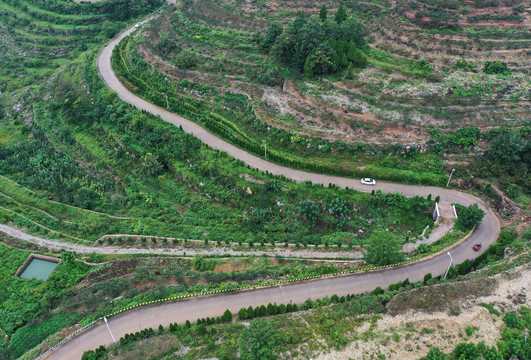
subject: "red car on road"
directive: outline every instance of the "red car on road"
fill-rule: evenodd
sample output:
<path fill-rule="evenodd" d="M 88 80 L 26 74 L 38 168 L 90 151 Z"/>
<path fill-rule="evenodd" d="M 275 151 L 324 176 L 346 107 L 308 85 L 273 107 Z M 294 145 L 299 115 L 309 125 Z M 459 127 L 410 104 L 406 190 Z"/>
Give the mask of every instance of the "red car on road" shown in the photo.
<path fill-rule="evenodd" d="M 478 243 L 473 246 L 473 250 L 478 251 L 481 249 L 482 245 L 481 243 Z"/>

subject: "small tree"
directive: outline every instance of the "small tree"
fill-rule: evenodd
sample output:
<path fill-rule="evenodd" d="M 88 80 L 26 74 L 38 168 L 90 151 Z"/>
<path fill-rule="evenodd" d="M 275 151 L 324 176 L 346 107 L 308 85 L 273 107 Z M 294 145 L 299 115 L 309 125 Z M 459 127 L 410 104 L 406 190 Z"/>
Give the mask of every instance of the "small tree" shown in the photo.
<path fill-rule="evenodd" d="M 222 320 L 225 322 L 231 322 L 233 318 L 233 317 L 232 313 L 227 309 L 224 313 L 222 317 Z"/>
<path fill-rule="evenodd" d="M 276 353 L 283 342 L 283 338 L 280 332 L 272 327 L 270 323 L 262 319 L 256 319 L 251 322 L 250 327 L 244 330 L 239 338 L 240 356 L 240 360 L 274 360 L 278 358 Z"/>
<path fill-rule="evenodd" d="M 384 293 L 385 291 L 379 286 L 375 288 L 371 293 L 375 295 L 385 294 Z"/>
<path fill-rule="evenodd" d="M 405 258 L 404 254 L 400 251 L 401 245 L 398 239 L 393 234 L 388 231 L 380 230 L 375 230 L 369 239 L 369 244 L 364 254 L 364 258 L 368 263 L 380 266 L 394 264 L 403 261 Z"/>
<path fill-rule="evenodd" d="M 269 303 L 267 307 L 267 313 L 270 315 L 276 315 L 278 310 L 277 306 L 270 303 Z"/>
<path fill-rule="evenodd" d="M 249 319 L 253 319 L 255 317 L 255 313 L 253 307 L 251 306 L 250 305 L 247 309 L 247 318 Z"/>
<path fill-rule="evenodd" d="M 321 22 L 325 22 L 327 19 L 327 11 L 326 6 L 324 3 L 320 9 L 319 17 L 321 21 Z"/>
<path fill-rule="evenodd" d="M 483 72 L 487 74 L 506 75 L 510 74 L 510 71 L 508 67 L 503 63 L 497 60 L 498 61 L 486 61 L 484 64 Z"/>
<path fill-rule="evenodd" d="M 480 349 L 475 344 L 471 343 L 460 343 L 455 346 L 453 353 L 455 359 L 460 359 L 469 360 L 478 359 L 482 356 Z"/>
<path fill-rule="evenodd" d="M 345 6 L 341 4 L 339 7 L 335 16 L 335 21 L 339 24 L 343 23 L 347 18 L 347 14 Z"/>
<path fill-rule="evenodd" d="M 504 316 L 503 320 L 509 328 L 520 328 L 520 321 L 518 316 L 517 313 L 513 312 L 509 312 Z"/>
<path fill-rule="evenodd" d="M 245 308 L 241 308 L 238 313 L 238 317 L 240 320 L 244 320 L 248 318 L 247 311 Z"/>
<path fill-rule="evenodd" d="M 286 305 L 282 304 L 280 305 L 279 305 L 278 309 L 278 313 L 281 314 L 282 314 L 286 313 L 287 309 Z"/>
<path fill-rule="evenodd" d="M 199 335 L 203 335 L 206 334 L 206 328 L 204 324 L 202 323 L 196 326 L 196 330 Z"/>
<path fill-rule="evenodd" d="M 170 53 L 175 51 L 178 50 L 177 42 L 173 39 L 170 38 L 169 34 L 164 32 L 160 32 L 159 34 L 159 38 L 155 43 L 155 48 L 157 52 L 164 56 L 166 56 Z"/>
<path fill-rule="evenodd" d="M 69 265 L 74 263 L 74 255 L 69 251 L 63 251 L 61 255 L 62 260 L 67 264 L 69 264 Z"/>

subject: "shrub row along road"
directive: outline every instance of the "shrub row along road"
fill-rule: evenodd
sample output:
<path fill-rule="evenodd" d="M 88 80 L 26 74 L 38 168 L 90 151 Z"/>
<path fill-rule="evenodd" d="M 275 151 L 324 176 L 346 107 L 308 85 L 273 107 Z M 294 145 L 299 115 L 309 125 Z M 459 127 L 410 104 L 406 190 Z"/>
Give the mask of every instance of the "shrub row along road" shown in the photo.
<path fill-rule="evenodd" d="M 367 273 L 324 278 L 273 287 L 217 295 L 197 297 L 189 300 L 165 303 L 160 305 L 141 307 L 111 318 L 109 324 L 114 336 L 118 339 L 128 333 L 136 332 L 149 327 L 156 328 L 161 324 L 166 327 L 173 322 L 183 323 L 187 320 L 194 321 L 199 318 L 220 316 L 227 308 L 236 313 L 241 307 L 256 306 L 271 303 L 302 303 L 308 298 L 315 299 L 334 294 L 343 295 L 371 291 L 378 286 L 385 288 L 390 284 L 409 278 L 412 281 L 420 281 L 427 272 L 436 275 L 444 273 L 449 264 L 449 258 L 446 253 L 421 262 L 395 268 Z M 210 147 L 221 150 L 255 168 L 298 181 L 310 180 L 314 183 L 326 185 L 330 183 L 363 191 L 371 191 L 373 187 L 360 185 L 359 180 L 306 172 L 289 168 L 272 163 L 238 148 L 205 130 L 197 124 L 148 102 L 130 92 L 118 79 L 111 66 L 111 57 L 114 47 L 124 38 L 136 29 L 130 28 L 108 44 L 99 55 L 97 65 L 101 76 L 109 88 L 115 91 L 122 100 L 138 108 L 160 117 L 164 120 L 177 126 L 181 126 L 186 132 L 194 135 Z M 454 261 L 458 263 L 478 255 L 471 249 L 474 243 L 483 242 L 483 250 L 496 241 L 500 231 L 500 225 L 496 216 L 484 202 L 478 198 L 458 191 L 440 188 L 388 183 L 379 183 L 378 187 L 384 192 L 398 191 L 407 196 L 440 196 L 442 201 L 461 204 L 465 206 L 476 203 L 486 212 L 483 221 L 470 238 L 450 251 Z M 112 339 L 104 323 L 100 322 L 81 333 L 52 352 L 47 358 L 68 360 L 79 359 L 84 351 L 112 344 Z"/>

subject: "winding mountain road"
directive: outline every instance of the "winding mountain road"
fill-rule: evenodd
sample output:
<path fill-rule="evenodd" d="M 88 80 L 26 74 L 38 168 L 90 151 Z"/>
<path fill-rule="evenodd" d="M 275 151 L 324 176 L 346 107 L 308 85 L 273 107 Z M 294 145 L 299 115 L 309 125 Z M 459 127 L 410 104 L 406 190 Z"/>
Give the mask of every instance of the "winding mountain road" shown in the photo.
<path fill-rule="evenodd" d="M 140 307 L 109 319 L 109 325 L 114 335 L 118 339 L 127 333 L 135 332 L 149 327 L 156 328 L 161 324 L 166 326 L 174 322 L 182 323 L 188 320 L 219 316 L 228 308 L 234 313 L 243 307 L 264 305 L 270 303 L 302 303 L 308 298 L 315 299 L 334 294 L 343 295 L 372 291 L 377 285 L 385 288 L 389 285 L 408 278 L 412 281 L 420 281 L 426 273 L 431 273 L 435 276 L 444 273 L 449 264 L 449 258 L 446 253 L 421 262 L 380 271 L 334 277 L 329 277 L 279 286 L 208 296 L 197 297 L 182 301 L 164 303 L 160 305 Z M 177 126 L 182 126 L 183 130 L 194 135 L 210 147 L 221 150 L 255 168 L 298 181 L 310 180 L 314 183 L 326 185 L 330 183 L 363 191 L 371 191 L 372 187 L 364 186 L 354 179 L 306 172 L 278 165 L 246 152 L 212 134 L 195 123 L 150 103 L 133 94 L 119 81 L 111 66 L 111 57 L 114 47 L 124 38 L 136 29 L 130 28 L 108 44 L 100 53 L 97 64 L 101 76 L 109 88 L 115 91 L 122 100 L 138 108 L 159 116 L 164 120 Z M 495 214 L 481 199 L 455 190 L 379 182 L 378 187 L 384 192 L 398 191 L 407 196 L 440 196 L 441 201 L 461 204 L 465 206 L 476 203 L 486 212 L 484 219 L 469 239 L 450 250 L 454 262 L 458 263 L 478 255 L 472 248 L 473 243 L 482 242 L 484 250 L 497 240 L 500 230 L 500 224 Z M 100 321 L 49 353 L 43 358 L 69 360 L 80 359 L 84 351 L 112 344 L 112 339 L 104 323 Z"/>

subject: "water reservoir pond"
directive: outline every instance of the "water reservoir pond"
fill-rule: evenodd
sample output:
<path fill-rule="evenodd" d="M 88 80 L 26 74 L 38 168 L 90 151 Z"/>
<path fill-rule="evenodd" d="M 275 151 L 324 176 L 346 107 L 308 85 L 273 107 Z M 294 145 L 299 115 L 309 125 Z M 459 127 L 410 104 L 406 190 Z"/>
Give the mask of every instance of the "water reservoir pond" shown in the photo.
<path fill-rule="evenodd" d="M 46 280 L 57 266 L 59 263 L 35 258 L 33 258 L 29 264 L 22 273 L 19 277 L 26 279 L 31 279 L 35 278 L 39 280 Z"/>

